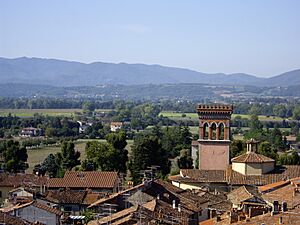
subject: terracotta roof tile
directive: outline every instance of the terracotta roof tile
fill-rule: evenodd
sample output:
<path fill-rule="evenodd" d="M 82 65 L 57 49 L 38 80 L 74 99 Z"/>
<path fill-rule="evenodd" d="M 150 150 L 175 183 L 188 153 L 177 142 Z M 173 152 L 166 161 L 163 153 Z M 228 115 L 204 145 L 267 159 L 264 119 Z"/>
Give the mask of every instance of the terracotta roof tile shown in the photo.
<path fill-rule="evenodd" d="M 290 208 L 299 207 L 300 205 L 300 193 L 295 192 L 295 186 L 291 183 L 289 184 L 281 187 L 274 190 L 270 190 L 269 192 L 265 193 L 263 193 L 262 197 L 269 202 L 278 201 L 279 201 L 279 203 L 285 202 L 287 203 L 287 207 Z"/>
<path fill-rule="evenodd" d="M 85 197 L 83 203 L 83 204 L 88 205 L 89 205 L 106 196 L 108 194 L 106 193 L 95 193 L 91 192 L 93 193 L 88 192 Z"/>
<path fill-rule="evenodd" d="M 90 208 L 106 202 L 114 199 L 117 198 L 117 197 L 130 192 L 134 190 L 140 189 L 140 188 L 144 186 L 143 182 L 142 184 L 137 185 L 128 189 L 126 189 L 120 192 L 112 194 L 109 196 L 108 196 L 101 198 L 98 200 L 94 202 L 87 207 Z"/>
<path fill-rule="evenodd" d="M 249 152 L 236 157 L 231 160 L 233 162 L 244 163 L 242 162 L 255 163 L 274 162 L 275 162 L 275 160 L 260 154 L 258 154 L 254 152 Z"/>
<path fill-rule="evenodd" d="M 111 172 L 93 171 L 83 172 L 71 171 L 67 171 L 64 176 L 63 178 L 53 178 L 49 180 L 48 185 L 49 188 L 103 188 L 114 188 L 117 182 L 118 178 L 118 173 L 116 172 Z"/>
<path fill-rule="evenodd" d="M 235 171 L 233 171 L 231 165 L 225 170 L 214 170 L 206 171 L 208 170 L 188 169 L 181 169 L 181 175 L 171 176 L 169 178 L 170 180 L 179 182 L 194 183 L 204 182 L 213 183 L 226 183 L 230 185 L 253 185 L 260 186 L 265 185 L 284 180 L 288 180 L 294 178 L 300 177 L 300 165 L 294 165 L 278 166 L 272 171 L 266 174 L 258 175 L 244 175 Z"/>
<path fill-rule="evenodd" d="M 12 225 L 26 225 L 29 223 L 27 223 L 21 219 L 10 215 L 5 213 L 0 212 L 0 222 L 1 224 Z"/>
<path fill-rule="evenodd" d="M 286 185 L 290 183 L 290 181 L 288 180 L 283 180 L 273 183 L 258 187 L 259 191 L 261 192 L 265 192 L 281 187 Z"/>
<path fill-rule="evenodd" d="M 235 171 L 233 171 L 231 167 L 229 167 L 228 178 L 228 183 L 234 185 L 256 185 L 258 186 L 265 185 L 283 180 L 286 180 L 300 176 L 300 166 L 296 165 L 290 165 L 288 166 L 279 166 L 275 168 L 276 169 L 271 172 L 260 176 L 258 175 L 243 175 Z"/>
<path fill-rule="evenodd" d="M 33 206 L 49 212 L 61 216 L 63 213 L 59 210 L 52 208 L 51 208 L 48 206 L 38 203 L 34 201 L 20 205 L 18 205 L 11 207 L 7 210 L 4 211 L 9 212 L 10 212 L 15 210 L 27 207 L 32 205 Z"/>
<path fill-rule="evenodd" d="M 239 222 L 233 223 L 231 224 L 236 224 L 240 225 L 244 224 L 247 225 L 258 225 L 262 224 L 269 225 L 275 225 L 280 224 L 279 222 L 279 218 L 283 219 L 281 224 L 298 225 L 299 223 L 299 215 L 300 211 L 299 209 L 295 209 L 290 211 L 289 211 L 273 215 L 272 217 L 270 213 L 268 213 L 263 215 L 257 216 L 251 218 L 246 221 Z M 221 222 L 219 223 L 214 223 L 217 224 L 225 224 Z"/>
<path fill-rule="evenodd" d="M 47 200 L 54 203 L 61 204 L 82 204 L 83 201 L 86 195 L 86 191 L 67 190 L 49 190 L 45 198 Z"/>
<path fill-rule="evenodd" d="M 60 216 L 64 214 L 59 210 L 52 208 L 49 207 L 45 205 L 37 203 L 38 202 L 34 202 L 33 205 L 34 206 L 36 207 L 44 210 L 57 215 Z"/>
<path fill-rule="evenodd" d="M 226 171 L 222 170 L 207 170 L 189 169 L 182 169 L 180 172 L 183 177 L 189 178 L 193 180 L 196 179 L 199 183 L 199 181 L 208 182 L 226 182 Z"/>
<path fill-rule="evenodd" d="M 246 186 L 242 186 L 234 190 L 227 195 L 229 200 L 233 203 L 233 204 L 238 205 L 247 200 L 252 198 L 256 198 L 261 203 L 263 203 L 264 202 L 261 197 L 261 196 L 258 192 L 257 188 L 256 187 Z"/>
<path fill-rule="evenodd" d="M 0 187 L 12 187 L 27 186 L 34 187 L 34 186 L 38 187 L 47 183 L 48 179 L 48 177 L 44 176 L 43 177 L 34 175 L 35 174 L 21 174 L 23 173 L 14 174 L 0 173 Z"/>

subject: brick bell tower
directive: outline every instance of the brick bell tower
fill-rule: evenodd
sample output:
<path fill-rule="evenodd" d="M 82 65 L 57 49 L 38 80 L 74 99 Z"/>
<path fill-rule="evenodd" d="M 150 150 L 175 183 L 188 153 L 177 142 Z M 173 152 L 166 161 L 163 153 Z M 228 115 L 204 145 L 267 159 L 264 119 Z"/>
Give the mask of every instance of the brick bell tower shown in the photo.
<path fill-rule="evenodd" d="M 199 170 L 226 170 L 229 164 L 230 129 L 230 123 L 231 115 L 233 111 L 233 105 L 198 105 L 197 111 L 199 118 Z"/>

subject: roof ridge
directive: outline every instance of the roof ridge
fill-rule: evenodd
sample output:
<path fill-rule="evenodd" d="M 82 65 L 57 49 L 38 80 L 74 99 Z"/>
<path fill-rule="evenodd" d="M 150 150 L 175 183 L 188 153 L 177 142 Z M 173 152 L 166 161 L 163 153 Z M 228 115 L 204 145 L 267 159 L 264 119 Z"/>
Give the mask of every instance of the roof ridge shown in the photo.
<path fill-rule="evenodd" d="M 254 195 L 250 192 L 248 190 L 244 184 L 243 186 L 244 188 L 247 193 L 252 197 L 254 197 Z"/>

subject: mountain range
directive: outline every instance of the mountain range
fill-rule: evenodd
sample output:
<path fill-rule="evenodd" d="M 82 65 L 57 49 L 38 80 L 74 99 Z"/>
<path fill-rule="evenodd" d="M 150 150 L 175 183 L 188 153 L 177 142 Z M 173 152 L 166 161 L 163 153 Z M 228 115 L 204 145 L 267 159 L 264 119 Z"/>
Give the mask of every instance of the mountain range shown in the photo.
<path fill-rule="evenodd" d="M 118 84 L 127 85 L 154 84 L 200 83 L 205 84 L 235 85 L 272 86 L 287 86 L 300 84 L 300 69 L 287 72 L 279 75 L 275 75 L 270 78 L 263 78 L 252 75 L 242 73 L 230 74 L 219 73 L 213 74 L 209 74 L 187 69 L 157 65 L 134 64 L 120 63 L 111 63 L 95 62 L 89 64 L 71 61 L 53 59 L 35 58 L 22 57 L 13 59 L 4 58 L 0 58 L 0 84 L 13 83 L 17 83 L 47 85 L 58 86 L 56 87 L 81 86 L 114 85 Z"/>

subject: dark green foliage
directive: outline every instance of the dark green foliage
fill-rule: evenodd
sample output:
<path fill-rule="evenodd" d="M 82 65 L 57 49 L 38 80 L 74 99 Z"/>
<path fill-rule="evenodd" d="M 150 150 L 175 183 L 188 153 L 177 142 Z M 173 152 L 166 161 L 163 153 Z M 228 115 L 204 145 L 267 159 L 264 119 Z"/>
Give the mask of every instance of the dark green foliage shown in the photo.
<path fill-rule="evenodd" d="M 92 114 L 95 109 L 95 105 L 94 103 L 89 101 L 90 102 L 84 102 L 82 105 L 83 113 L 88 115 L 92 115 Z"/>
<path fill-rule="evenodd" d="M 274 115 L 278 116 L 279 117 L 283 118 L 287 117 L 287 110 L 285 105 L 283 104 L 277 104 L 279 105 L 275 105 L 273 109 Z"/>
<path fill-rule="evenodd" d="M 107 143 L 99 142 L 95 141 L 87 143 L 86 148 L 87 161 L 85 163 L 82 167 L 84 170 L 91 169 L 91 164 L 95 169 L 97 168 L 103 171 L 116 171 L 126 173 L 127 168 L 126 163 L 128 160 L 128 152 L 125 148 L 127 144 L 125 132 L 121 131 L 122 132 L 113 133 L 106 136 Z"/>
<path fill-rule="evenodd" d="M 193 159 L 191 157 L 189 151 L 191 150 L 183 149 L 180 154 L 180 156 L 177 160 L 178 166 L 180 169 L 192 169 L 193 167 Z"/>
<path fill-rule="evenodd" d="M 269 141 L 265 141 L 259 144 L 258 153 L 266 156 L 275 160 L 279 159 L 278 158 L 277 150 L 273 148 L 272 147 L 271 143 L 267 142 Z"/>
<path fill-rule="evenodd" d="M 160 137 L 161 139 L 163 149 L 167 152 L 170 158 L 174 158 L 180 154 L 180 150 L 185 149 L 190 149 L 191 147 L 192 134 L 190 132 L 188 127 L 186 126 L 175 126 L 171 127 L 167 127 L 163 129 Z"/>
<path fill-rule="evenodd" d="M 57 155 L 49 154 L 47 158 L 44 160 L 39 169 L 39 173 L 43 175 L 47 172 L 50 177 L 58 177 L 59 175 L 59 171 L 62 170 L 60 162 L 60 160 Z"/>
<path fill-rule="evenodd" d="M 141 170 L 145 170 L 150 166 L 155 165 L 160 167 L 159 169 L 165 176 L 169 171 L 169 164 L 168 160 L 167 153 L 163 148 L 161 142 L 159 138 L 155 136 L 146 134 L 142 134 L 135 138 L 134 143 L 132 147 L 132 156 L 129 168 L 130 168 L 132 177 L 134 182 L 137 183 L 140 181 L 140 174 Z"/>
<path fill-rule="evenodd" d="M 17 172 L 21 172 L 25 171 L 28 167 L 27 160 L 28 157 L 26 148 L 20 146 L 19 142 L 11 140 L 3 142 L 2 142 L 0 146 L 0 151 L 3 155 L 4 162 L 3 165 L 4 170 L 10 172 L 16 173 Z"/>
<path fill-rule="evenodd" d="M 63 169 L 70 170 L 75 167 L 75 166 L 80 165 L 80 153 L 79 151 L 75 151 L 75 146 L 73 142 L 69 141 L 63 141 L 61 145 L 61 152 L 57 153 L 57 158 L 61 163 Z"/>
<path fill-rule="evenodd" d="M 244 141 L 240 140 L 235 140 L 231 142 L 230 149 L 230 158 L 233 158 L 244 153 L 246 148 L 246 143 Z"/>
<path fill-rule="evenodd" d="M 298 104 L 298 106 L 294 108 L 293 113 L 293 119 L 298 120 L 300 120 L 300 107 Z"/>
<path fill-rule="evenodd" d="M 254 114 L 252 114 L 250 120 L 249 128 L 250 126 L 250 128 L 246 133 L 244 137 L 247 141 L 248 140 L 252 138 L 253 138 L 258 141 L 262 141 L 266 139 L 265 134 L 263 129 L 263 125 L 261 123 L 258 119 L 258 116 Z"/>
<path fill-rule="evenodd" d="M 297 152 L 293 151 L 295 152 L 292 152 L 292 154 L 287 154 L 287 153 L 280 155 L 279 160 L 278 160 L 281 165 L 299 165 L 300 163 L 300 158 Z"/>
<path fill-rule="evenodd" d="M 90 160 L 86 160 L 88 159 L 84 160 L 83 160 L 81 164 L 81 169 L 84 171 L 92 171 L 96 170 L 97 166 L 98 165 L 94 162 Z"/>

